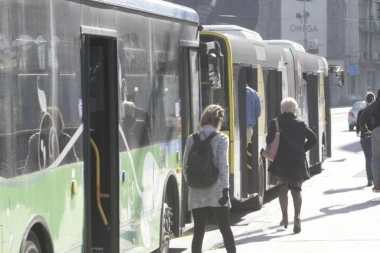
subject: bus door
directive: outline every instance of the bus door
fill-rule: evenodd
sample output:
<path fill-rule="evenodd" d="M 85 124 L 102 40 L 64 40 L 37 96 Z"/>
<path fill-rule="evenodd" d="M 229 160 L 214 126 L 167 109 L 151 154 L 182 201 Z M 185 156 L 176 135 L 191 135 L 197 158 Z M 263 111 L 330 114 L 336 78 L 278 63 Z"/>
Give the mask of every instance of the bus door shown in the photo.
<path fill-rule="evenodd" d="M 266 117 L 267 123 L 267 132 L 269 126 L 272 119 L 278 117 L 281 113 L 281 102 L 283 98 L 282 77 L 282 72 L 278 71 L 276 70 L 278 69 L 272 69 L 268 71 L 268 77 L 266 85 L 266 93 L 267 119 Z M 276 184 L 276 178 L 270 175 L 269 176 L 269 184 Z M 267 162 L 269 162 L 268 159 Z M 269 163 L 268 166 L 270 165 Z"/>
<path fill-rule="evenodd" d="M 182 153 L 183 153 L 188 136 L 196 131 L 199 125 L 201 113 L 200 106 L 200 89 L 199 82 L 200 84 L 199 67 L 199 53 L 198 44 L 191 47 L 191 43 L 182 42 L 183 46 L 181 48 L 181 74 L 182 72 L 180 89 L 181 97 L 181 108 L 182 116 L 181 114 Z M 192 222 L 191 214 L 188 208 L 188 188 L 183 179 L 182 190 L 182 200 L 183 212 L 181 226 L 184 227 L 185 223 L 189 223 Z"/>
<path fill-rule="evenodd" d="M 239 138 L 240 142 L 240 151 L 235 153 L 240 154 L 240 158 L 241 188 L 241 198 L 248 198 L 248 194 L 257 193 L 257 179 L 258 157 L 258 119 L 256 119 L 256 125 L 252 127 L 247 127 L 247 102 L 247 89 L 250 88 L 257 91 L 257 69 L 253 69 L 252 66 L 241 66 L 234 69 L 238 72 L 238 88 L 237 97 L 235 97 L 235 102 L 238 106 L 238 110 L 235 109 L 236 115 L 238 115 L 239 123 L 239 136 L 234 136 Z"/>
<path fill-rule="evenodd" d="M 282 73 L 278 71 L 276 70 L 278 69 L 272 69 L 274 70 L 269 70 L 269 75 L 267 83 L 267 89 L 266 93 L 267 97 L 266 96 L 267 102 L 267 125 L 268 127 L 272 119 L 278 117 L 281 113 L 281 102 L 283 98 L 282 97 Z"/>
<path fill-rule="evenodd" d="M 326 158 L 331 157 L 332 153 L 332 148 L 331 144 L 332 136 L 331 109 L 331 105 L 330 82 L 330 73 L 329 76 L 324 77 L 324 83 L 325 103 L 325 110 L 326 130 L 326 144 L 325 142 L 326 148 Z"/>
<path fill-rule="evenodd" d="M 319 90 L 318 75 L 312 74 L 308 74 L 306 78 L 307 82 L 306 86 L 307 100 L 308 114 L 307 112 L 308 118 L 308 125 L 311 130 L 319 137 L 319 105 L 318 101 L 319 97 Z M 309 152 L 309 165 L 316 165 L 319 161 L 319 140 L 317 144 Z"/>
<path fill-rule="evenodd" d="M 119 252 L 119 164 L 118 131 L 118 96 L 116 38 L 84 35 L 82 41 L 82 85 L 83 121 L 84 129 L 83 133 L 84 149 L 85 205 L 85 216 L 86 252 Z"/>

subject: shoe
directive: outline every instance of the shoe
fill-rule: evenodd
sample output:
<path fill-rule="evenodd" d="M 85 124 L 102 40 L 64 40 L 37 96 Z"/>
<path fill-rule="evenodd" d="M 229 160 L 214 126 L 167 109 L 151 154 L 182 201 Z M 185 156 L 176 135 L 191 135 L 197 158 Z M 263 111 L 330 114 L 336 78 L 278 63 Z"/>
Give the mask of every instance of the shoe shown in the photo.
<path fill-rule="evenodd" d="M 372 189 L 373 193 L 374 192 L 380 193 L 380 187 L 376 186 L 375 185 Z"/>
<path fill-rule="evenodd" d="M 280 226 L 284 226 L 285 230 L 287 228 L 288 224 L 288 217 L 287 216 L 283 216 L 283 217 L 280 223 Z"/>
<path fill-rule="evenodd" d="M 296 217 L 294 219 L 294 225 L 293 232 L 296 233 L 296 234 L 301 232 L 301 223 L 300 218 Z"/>
<path fill-rule="evenodd" d="M 373 180 L 372 179 L 368 179 L 367 187 L 368 186 L 369 187 L 373 185 Z"/>

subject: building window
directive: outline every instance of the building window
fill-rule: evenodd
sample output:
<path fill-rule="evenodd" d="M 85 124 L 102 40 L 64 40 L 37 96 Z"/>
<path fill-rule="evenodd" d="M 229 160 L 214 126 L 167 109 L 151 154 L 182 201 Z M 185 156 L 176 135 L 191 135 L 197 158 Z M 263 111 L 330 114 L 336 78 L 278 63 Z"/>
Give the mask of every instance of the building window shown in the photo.
<path fill-rule="evenodd" d="M 359 7 L 358 5 L 359 9 L 359 19 L 366 19 L 366 8 L 365 3 L 361 2 L 358 3 Z"/>

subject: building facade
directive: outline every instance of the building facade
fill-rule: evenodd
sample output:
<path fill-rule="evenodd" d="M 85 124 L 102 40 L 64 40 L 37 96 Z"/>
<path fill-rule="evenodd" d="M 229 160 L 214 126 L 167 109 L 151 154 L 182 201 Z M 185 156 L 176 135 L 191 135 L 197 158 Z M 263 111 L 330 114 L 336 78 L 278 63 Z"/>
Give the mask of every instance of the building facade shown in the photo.
<path fill-rule="evenodd" d="M 172 2 L 193 8 L 199 13 L 201 24 L 234 24 L 259 32 L 264 39 L 288 39 L 302 44 L 309 53 L 318 54 L 325 57 L 331 65 L 339 65 L 345 68 L 345 83 L 344 87 L 331 86 L 333 96 L 332 105 L 349 105 L 354 101 L 363 99 L 368 91 L 376 92 L 380 85 L 380 36 L 380 3 L 376 0 L 272 0 L 168 0 Z"/>

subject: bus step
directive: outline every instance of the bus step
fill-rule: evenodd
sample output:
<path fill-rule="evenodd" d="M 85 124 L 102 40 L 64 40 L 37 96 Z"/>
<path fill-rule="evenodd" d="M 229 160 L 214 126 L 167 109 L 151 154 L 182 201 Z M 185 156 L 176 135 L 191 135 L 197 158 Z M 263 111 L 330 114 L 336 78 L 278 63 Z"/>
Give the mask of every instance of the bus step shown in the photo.
<path fill-rule="evenodd" d="M 104 249 L 102 248 L 97 248 L 99 247 L 95 248 L 92 248 L 92 253 L 104 253 Z"/>

